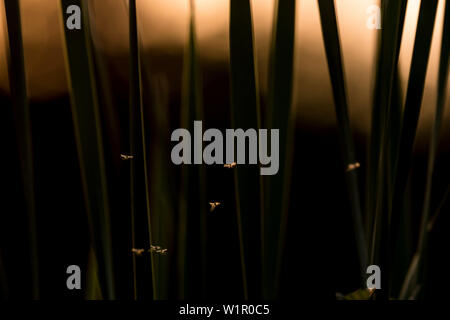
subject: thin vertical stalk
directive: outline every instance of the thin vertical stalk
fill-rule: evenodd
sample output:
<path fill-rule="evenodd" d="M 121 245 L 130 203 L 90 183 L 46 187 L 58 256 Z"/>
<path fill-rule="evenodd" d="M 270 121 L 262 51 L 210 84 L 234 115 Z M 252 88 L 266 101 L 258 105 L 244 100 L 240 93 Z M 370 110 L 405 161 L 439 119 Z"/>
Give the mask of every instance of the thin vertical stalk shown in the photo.
<path fill-rule="evenodd" d="M 30 259 L 32 279 L 32 295 L 33 299 L 39 299 L 39 277 L 38 258 L 37 235 L 36 219 L 34 171 L 33 164 L 33 151 L 30 113 L 27 94 L 26 77 L 22 33 L 20 7 L 19 1 L 15 0 L 4 0 L 9 43 L 8 61 L 10 86 L 11 94 L 14 106 L 15 120 L 15 126 L 17 130 L 17 143 L 19 147 L 19 154 L 22 177 L 22 183 L 28 217 L 28 224 L 30 248 Z"/>
<path fill-rule="evenodd" d="M 196 292 L 205 295 L 206 291 L 206 280 L 205 276 L 206 270 L 206 190 L 205 171 L 203 166 L 191 166 L 187 168 L 182 168 L 182 187 L 180 195 L 179 244 L 179 264 L 180 288 L 180 296 L 184 297 L 187 293 L 192 294 Z M 196 32 L 195 1 L 189 0 L 189 36 L 183 64 L 183 91 L 181 120 L 182 126 L 192 132 L 194 131 L 194 121 L 203 119 L 203 113 L 200 76 L 197 58 Z M 202 154 L 196 156 L 202 157 Z"/>
<path fill-rule="evenodd" d="M 400 213 L 402 209 L 405 190 L 413 154 L 413 148 L 419 117 L 425 85 L 425 79 L 427 71 L 438 3 L 438 0 L 421 1 L 419 16 L 412 60 L 407 92 L 400 136 L 400 140 L 395 163 L 394 172 L 395 176 L 394 183 L 394 191 L 392 203 L 389 208 L 389 216 L 390 222 L 386 239 L 382 246 L 388 248 L 388 253 L 385 270 L 386 274 L 392 274 L 390 268 L 393 264 L 395 256 L 394 250 L 395 248 L 394 244 L 398 236 Z"/>
<path fill-rule="evenodd" d="M 401 294 L 401 298 L 406 298 L 418 283 L 417 282 L 423 281 L 424 274 L 418 274 L 424 271 L 425 257 L 425 253 L 428 241 L 428 236 L 430 229 L 430 224 L 434 219 L 430 221 L 431 201 L 431 195 L 433 183 L 433 177 L 435 162 L 445 107 L 446 92 L 448 81 L 448 72 L 450 52 L 450 2 L 446 0 L 445 7 L 444 21 L 441 45 L 441 52 L 438 76 L 438 83 L 436 109 L 434 122 L 430 139 L 430 146 L 428 158 L 427 172 L 424 199 L 418 244 L 416 253 L 409 269 L 408 275 L 405 279 Z M 443 196 L 445 201 L 446 195 Z M 423 289 L 423 282 L 421 286 Z"/>
<path fill-rule="evenodd" d="M 137 27 L 136 14 L 132 12 L 136 12 L 136 6 L 135 1 L 131 0 L 128 5 L 129 22 L 130 44 L 130 89 L 129 125 L 129 141 L 130 155 L 133 157 L 130 162 L 130 199 L 131 231 L 131 240 L 132 248 L 136 248 L 135 219 L 136 212 L 135 203 L 135 177 L 136 171 L 135 167 L 136 163 L 135 158 L 136 152 L 135 139 L 136 123 L 136 112 L 135 110 L 140 108 L 135 106 L 139 104 L 140 96 L 139 87 L 136 89 L 136 83 L 139 79 L 136 82 L 136 77 L 140 77 L 134 73 L 136 73 L 136 69 L 133 65 L 137 53 L 133 53 L 133 50 L 136 50 L 135 45 L 136 39 L 131 39 L 137 35 L 132 35 L 132 32 L 136 32 Z M 137 300 L 137 280 L 136 255 L 132 252 L 133 283 L 133 289 L 134 299 Z"/>
<path fill-rule="evenodd" d="M 130 48 L 130 96 L 130 108 L 139 109 L 140 115 L 142 150 L 144 177 L 147 220 L 148 225 L 149 245 L 150 249 L 153 246 L 151 221 L 149 180 L 148 173 L 147 150 L 145 126 L 145 119 L 144 108 L 142 100 L 142 87 L 141 74 L 140 59 L 138 39 L 137 21 L 136 4 L 136 0 L 130 0 L 129 5 Z M 154 262 L 155 259 L 153 250 L 150 250 L 153 298 L 158 300 L 157 291 L 157 287 Z"/>
<path fill-rule="evenodd" d="M 361 279 L 363 281 L 365 277 L 368 257 L 366 243 L 366 239 L 362 221 L 361 208 L 357 174 L 355 169 L 356 167 L 356 158 L 348 113 L 348 104 L 340 42 L 334 3 L 334 0 L 318 0 L 323 36 L 333 91 L 338 128 L 346 177 L 347 187 L 350 204 L 356 243 L 359 258 Z"/>
<path fill-rule="evenodd" d="M 248 300 L 248 293 L 247 274 L 245 260 L 245 254 L 243 234 L 242 216 L 241 211 L 241 202 L 239 192 L 239 185 L 238 174 L 236 170 L 234 174 L 235 188 L 236 208 L 237 216 L 237 220 L 238 232 L 240 252 L 241 268 L 243 287 L 244 300 Z"/>
<path fill-rule="evenodd" d="M 383 187 L 391 185 L 392 178 L 385 182 L 385 168 L 388 154 L 390 154 L 392 162 L 394 161 L 397 144 L 390 143 L 391 148 L 389 153 L 387 143 L 389 137 L 388 130 L 393 127 L 391 123 L 394 119 L 395 115 L 392 104 L 396 86 L 396 78 L 399 55 L 407 4 L 406 0 L 382 0 L 383 26 L 380 45 L 378 51 L 378 59 L 373 102 L 369 157 L 368 166 L 367 210 L 368 226 L 367 231 L 371 232 L 370 247 L 371 251 L 370 258 L 370 264 L 375 263 L 378 259 L 379 243 L 381 238 L 380 225 L 388 219 L 382 216 L 381 211 L 383 199 Z M 393 175 L 394 165 L 391 165 L 391 175 Z"/>
<path fill-rule="evenodd" d="M 110 228 L 110 214 L 103 142 L 100 114 L 98 103 L 97 90 L 94 73 L 93 66 L 90 28 L 86 0 L 61 0 L 62 25 L 64 37 L 66 65 L 72 109 L 72 113 L 79 159 L 84 194 L 90 229 L 95 253 L 99 267 L 99 279 L 103 297 L 107 299 L 115 299 L 113 264 L 112 239 Z M 65 20 L 67 7 L 75 5 L 81 8 L 81 29 L 70 30 L 66 26 Z"/>
<path fill-rule="evenodd" d="M 160 76 L 149 78 L 150 72 L 144 72 L 150 68 L 145 67 L 145 60 L 142 60 L 142 66 L 143 84 L 149 82 L 152 94 L 151 101 L 153 107 L 149 110 L 153 126 L 151 134 L 153 143 L 152 146 L 152 155 L 149 160 L 149 182 L 151 186 L 159 186 L 151 191 L 151 196 L 152 224 L 153 228 L 152 239 L 159 245 L 164 246 L 170 254 L 173 250 L 173 240 L 174 206 L 175 202 L 171 188 L 173 184 L 173 171 L 171 171 L 171 163 L 167 163 L 167 154 L 170 153 L 170 135 L 169 116 L 167 112 L 169 101 L 169 88 L 167 80 L 164 76 Z M 157 277 L 157 282 L 158 298 L 162 300 L 168 298 L 170 293 L 170 284 L 172 277 L 171 267 L 172 255 L 157 255 L 155 261 L 155 270 Z"/>
<path fill-rule="evenodd" d="M 275 4 L 274 21 L 269 71 L 268 106 L 268 123 L 271 128 L 279 130 L 279 150 L 280 158 L 285 160 L 280 162 L 279 171 L 275 176 L 270 177 L 268 185 L 270 200 L 267 196 L 267 205 L 269 209 L 265 211 L 264 230 L 266 254 L 265 253 L 266 274 L 269 279 L 274 279 L 265 295 L 275 297 L 278 293 L 280 281 L 287 225 L 293 155 L 292 147 L 294 136 L 294 120 L 292 116 L 292 90 L 293 86 L 294 52 L 296 12 L 296 0 L 277 0 Z"/>
<path fill-rule="evenodd" d="M 445 108 L 446 92 L 448 81 L 448 74 L 450 51 L 450 1 L 446 1 L 445 8 L 444 27 L 442 36 L 441 49 L 440 63 L 438 75 L 438 88 L 435 118 L 430 141 L 430 145 L 425 192 L 425 198 L 423 208 L 421 227 L 419 239 L 418 250 L 419 254 L 422 254 L 427 242 L 427 228 L 429 221 L 431 196 L 433 176 L 435 161 L 442 125 L 442 121 Z"/>
<path fill-rule="evenodd" d="M 230 61 L 232 106 L 231 111 L 233 127 L 245 129 L 260 128 L 260 116 L 259 93 L 255 56 L 253 23 L 251 9 L 251 4 L 249 0 L 230 0 Z M 261 259 L 264 255 L 263 218 L 263 211 L 261 189 L 262 182 L 258 166 L 253 166 L 249 168 L 244 168 L 237 166 L 235 170 L 235 192 L 239 237 L 244 296 L 247 300 L 250 290 L 253 297 L 258 292 L 257 283 L 261 280 L 259 272 L 248 272 L 248 270 L 258 270 L 257 266 L 253 266 L 253 261 Z M 258 240 L 244 235 L 243 230 L 251 230 L 252 225 L 261 224 L 261 233 Z M 266 275 L 262 275 L 263 287 L 267 286 Z M 261 253 L 254 248 L 261 240 Z M 248 288 L 250 276 L 252 288 Z M 264 270 L 264 263 L 262 259 L 261 270 Z"/>

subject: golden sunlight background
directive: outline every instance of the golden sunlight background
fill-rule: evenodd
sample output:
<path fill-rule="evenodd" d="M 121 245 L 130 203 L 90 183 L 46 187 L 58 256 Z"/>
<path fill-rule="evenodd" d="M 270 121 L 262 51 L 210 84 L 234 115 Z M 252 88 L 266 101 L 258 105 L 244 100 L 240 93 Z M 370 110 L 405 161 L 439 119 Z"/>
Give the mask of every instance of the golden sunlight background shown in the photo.
<path fill-rule="evenodd" d="M 62 45 L 61 23 L 58 14 L 60 9 L 58 0 L 21 0 L 22 21 L 27 74 L 30 98 L 36 100 L 51 99 L 66 93 L 67 88 Z M 299 0 L 297 16 L 296 66 L 294 93 L 296 111 L 299 121 L 319 126 L 329 126 L 335 123 L 334 110 L 316 0 Z M 366 28 L 367 15 L 366 8 L 379 2 L 372 0 L 336 0 L 345 64 L 352 124 L 357 132 L 367 133 L 370 126 L 370 113 L 372 85 L 374 77 L 376 42 L 379 31 Z M 155 50 L 162 56 L 167 52 L 182 52 L 187 36 L 188 0 L 138 0 L 140 35 L 143 50 Z M 127 0 L 92 0 L 92 28 L 96 45 L 111 61 L 110 66 L 116 70 L 116 74 L 127 76 L 127 68 L 118 57 L 128 56 L 128 44 Z M 196 8 L 199 54 L 206 61 L 228 61 L 228 36 L 229 0 L 195 0 Z M 419 146 L 428 140 L 428 130 L 434 115 L 438 63 L 443 17 L 443 1 L 440 1 L 433 42 L 418 136 Z M 261 89 L 264 93 L 267 74 L 266 68 L 269 51 L 274 0 L 252 0 Z M 410 0 L 407 12 L 407 18 L 401 52 L 400 67 L 403 79 L 403 91 L 406 92 L 407 81 L 420 0 Z M 0 2 L 0 90 L 8 91 L 5 19 L 3 2 Z M 445 122 L 450 124 L 450 113 L 447 107 Z M 444 126 L 444 135 L 450 136 L 449 126 Z"/>

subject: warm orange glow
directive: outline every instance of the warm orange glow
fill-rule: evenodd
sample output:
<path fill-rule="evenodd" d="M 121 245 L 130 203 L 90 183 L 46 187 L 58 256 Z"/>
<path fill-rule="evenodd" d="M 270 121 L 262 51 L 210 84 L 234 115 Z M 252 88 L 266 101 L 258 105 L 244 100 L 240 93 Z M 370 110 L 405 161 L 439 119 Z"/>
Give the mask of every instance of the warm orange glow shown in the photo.
<path fill-rule="evenodd" d="M 335 121 L 326 61 L 323 46 L 316 0 L 298 0 L 295 87 L 295 98 L 299 119 L 322 125 L 333 125 Z M 376 41 L 379 31 L 366 29 L 367 7 L 379 2 L 375 0 L 341 0 L 336 2 L 345 66 L 352 123 L 358 131 L 367 132 L 370 122 L 370 109 L 376 57 Z M 66 91 L 63 57 L 58 12 L 58 0 L 21 0 L 26 61 L 30 95 L 34 98 L 54 96 Z M 187 39 L 189 8 L 189 0 L 138 0 L 140 36 L 144 50 L 171 49 L 181 51 Z M 228 34 L 229 0 L 195 0 L 199 55 L 209 59 L 228 60 Z M 121 0 L 91 0 L 93 31 L 96 45 L 109 56 L 126 55 L 128 51 L 127 3 Z M 261 78 L 261 91 L 265 89 L 274 0 L 253 0 L 252 4 L 259 71 Z M 442 30 L 444 1 L 440 1 L 437 23 L 434 37 L 419 133 L 423 136 L 433 117 L 440 41 Z M 401 50 L 400 65 L 404 91 L 406 89 L 420 0 L 411 0 L 408 7 L 404 38 Z M 0 28 L 0 89 L 7 90 L 7 83 L 4 29 Z M 0 14 L 0 24 L 4 26 L 4 14 Z M 450 122 L 450 114 L 445 117 Z"/>
<path fill-rule="evenodd" d="M 6 56 L 6 46 L 5 46 L 7 39 L 6 24 L 5 22 L 4 3 L 2 0 L 0 3 L 0 90 L 9 91 L 8 80 L 8 74 Z"/>

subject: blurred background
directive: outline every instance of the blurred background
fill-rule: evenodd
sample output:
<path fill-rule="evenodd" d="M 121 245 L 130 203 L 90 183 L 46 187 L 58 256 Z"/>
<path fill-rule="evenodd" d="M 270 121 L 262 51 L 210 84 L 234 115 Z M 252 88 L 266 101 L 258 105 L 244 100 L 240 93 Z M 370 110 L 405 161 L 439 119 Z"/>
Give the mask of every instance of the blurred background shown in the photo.
<path fill-rule="evenodd" d="M 95 269 L 89 223 L 86 211 L 72 114 L 60 0 L 19 0 L 32 139 L 38 262 L 30 260 L 28 224 L 14 118 L 14 110 L 8 74 L 8 32 L 4 4 L 0 1 L 0 85 L 2 165 L 0 223 L 1 296 L 9 298 L 31 298 L 33 282 L 30 265 L 38 265 L 39 298 L 103 298 L 96 288 L 96 281 L 83 274 L 83 289 L 79 291 L 66 290 L 66 267 L 72 264 L 80 265 L 83 271 Z M 233 172 L 217 166 L 205 167 L 204 202 L 221 202 L 212 212 L 206 207 L 205 248 L 198 247 L 201 231 L 181 217 L 179 193 L 183 169 L 170 162 L 170 133 L 180 126 L 182 116 L 184 63 L 189 39 L 190 6 L 188 0 L 137 0 L 137 22 L 142 78 L 142 93 L 146 126 L 150 207 L 154 244 L 166 249 L 168 254 L 156 256 L 157 292 L 160 299 L 198 298 L 219 299 L 242 299 L 246 295 L 243 291 Z M 292 167 L 285 248 L 282 257 L 281 277 L 277 281 L 278 291 L 275 297 L 283 299 L 335 299 L 337 291 L 345 294 L 361 288 L 357 251 L 340 152 L 332 87 L 322 35 L 318 5 L 316 0 L 296 0 L 295 38 L 291 118 L 293 122 Z M 119 155 L 129 153 L 129 105 L 130 61 L 128 0 L 90 0 L 88 5 L 99 106 L 101 117 L 110 208 L 115 290 L 117 299 L 144 299 L 153 297 L 149 255 L 135 256 L 136 291 L 133 284 L 132 240 L 130 213 L 130 167 Z M 349 117 L 354 139 L 362 198 L 364 193 L 377 57 L 377 45 L 381 30 L 369 30 L 366 26 L 368 7 L 379 2 L 371 0 L 336 0 L 335 4 L 341 41 L 348 97 Z M 204 128 L 231 128 L 229 0 L 195 0 L 197 54 Z M 408 224 L 404 237 L 407 244 L 398 255 L 406 258 L 398 267 L 403 280 L 415 251 L 424 198 L 429 142 L 434 119 L 445 1 L 439 3 L 407 192 Z M 257 73 L 261 106 L 267 105 L 270 82 L 270 59 L 275 0 L 252 0 L 252 5 Z M 427 299 L 441 299 L 448 294 L 449 281 L 445 275 L 445 261 L 449 251 L 449 204 L 444 202 L 439 219 L 430 237 L 427 272 Z M 436 161 L 431 207 L 438 208 L 450 180 L 450 112 L 447 102 Z M 399 70 L 402 97 L 405 101 L 420 4 L 420 0 L 409 0 L 400 52 Z M 135 248 L 148 248 L 148 233 L 144 200 L 136 205 L 135 230 Z M 248 297 L 261 298 L 259 257 L 250 255 L 248 266 Z M 180 273 L 180 226 L 187 223 L 185 274 Z M 256 237 L 258 226 L 244 225 L 243 231 Z"/>

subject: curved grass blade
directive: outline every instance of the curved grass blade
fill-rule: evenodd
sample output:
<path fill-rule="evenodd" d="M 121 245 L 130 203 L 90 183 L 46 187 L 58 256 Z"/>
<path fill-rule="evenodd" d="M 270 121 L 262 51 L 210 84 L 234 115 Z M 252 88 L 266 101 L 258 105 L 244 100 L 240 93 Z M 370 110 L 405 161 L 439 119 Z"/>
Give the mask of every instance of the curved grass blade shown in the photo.
<path fill-rule="evenodd" d="M 356 242 L 360 266 L 361 280 L 365 279 L 368 256 L 367 252 L 365 232 L 363 227 L 357 174 L 355 170 L 349 168 L 356 163 L 356 159 L 353 139 L 350 127 L 348 112 L 348 104 L 344 73 L 339 35 L 335 10 L 334 0 L 318 0 L 324 42 L 329 69 L 335 104 L 338 126 L 339 137 L 341 142 L 342 153 L 346 175 L 346 180 L 350 203 Z"/>
<path fill-rule="evenodd" d="M 61 0 L 62 25 L 64 33 L 66 65 L 68 73 L 68 80 L 71 98 L 72 112 L 84 193 L 90 228 L 95 253 L 99 267 L 99 279 L 102 291 L 102 296 L 108 299 L 115 299 L 112 248 L 111 244 L 110 219 L 107 184 L 101 125 L 92 57 L 89 22 L 86 2 L 82 0 Z M 82 17 L 82 30 L 69 30 L 65 25 L 66 9 L 73 4 L 81 7 Z"/>
<path fill-rule="evenodd" d="M 387 180 L 387 186 L 385 191 L 383 191 L 386 195 L 385 201 L 390 204 L 392 200 L 394 177 L 394 171 L 396 152 L 398 147 L 401 124 L 402 108 L 403 104 L 402 93 L 399 70 L 397 70 L 395 78 L 395 86 L 392 95 L 392 101 L 389 110 L 388 128 L 386 129 L 388 132 L 383 152 L 387 158 L 385 165 L 387 169 L 384 170 L 385 174 L 383 179 Z M 405 206 L 399 214 L 402 227 L 399 231 L 398 240 L 396 244 L 398 263 L 395 269 L 395 274 L 392 280 L 391 292 L 399 292 L 402 284 L 402 279 L 408 267 L 414 248 L 412 241 L 412 236 L 413 232 L 412 223 L 411 210 L 409 206 L 412 205 L 411 186 L 408 186 L 405 195 Z"/>
<path fill-rule="evenodd" d="M 400 298 L 405 298 L 409 296 L 413 288 L 421 284 L 417 281 L 423 281 L 424 274 L 417 274 L 423 272 L 425 255 L 424 254 L 427 246 L 430 220 L 432 183 L 433 179 L 434 168 L 444 112 L 446 96 L 446 90 L 448 82 L 448 74 L 450 51 L 450 2 L 446 0 L 444 19 L 444 25 L 442 37 L 440 63 L 438 77 L 438 88 L 435 118 L 430 141 L 430 147 L 428 161 L 424 201 L 422 213 L 422 219 L 420 227 L 420 231 L 416 254 L 411 264 L 409 273 L 416 275 L 407 277 L 406 276 Z"/>
<path fill-rule="evenodd" d="M 396 208 L 403 193 L 409 171 L 412 152 L 424 90 L 426 72 L 428 67 L 428 63 L 435 20 L 438 2 L 437 0 L 421 1 L 418 24 L 409 79 L 402 124 L 399 149 L 397 155 L 396 168 L 395 191 L 397 195 L 394 199 L 393 212 Z"/>
<path fill-rule="evenodd" d="M 418 252 L 422 253 L 426 245 L 427 234 L 428 234 L 427 228 L 429 220 L 432 184 L 435 160 L 438 146 L 444 112 L 446 96 L 446 90 L 448 82 L 448 74 L 450 51 L 450 2 L 446 1 L 445 11 L 444 26 L 442 38 L 440 64 L 438 76 L 438 88 L 436 110 L 430 145 L 427 173 L 427 178 L 422 220 L 419 241 Z"/>
<path fill-rule="evenodd" d="M 16 133 L 22 177 L 22 183 L 28 217 L 28 223 L 30 247 L 30 259 L 32 279 L 32 295 L 33 299 L 39 299 L 39 278 L 36 217 L 35 199 L 33 158 L 31 124 L 30 113 L 27 94 L 26 77 L 21 22 L 20 8 L 19 1 L 13 0 L 4 0 L 9 44 L 8 60 L 10 88 L 12 99 L 14 106 Z"/>
<path fill-rule="evenodd" d="M 398 73 L 397 69 L 405 19 L 407 0 L 383 0 L 382 5 L 383 19 L 383 26 L 378 53 L 377 69 L 375 82 L 368 165 L 367 194 L 366 206 L 367 210 L 367 232 L 372 233 L 369 240 L 370 256 L 370 264 L 377 263 L 382 232 L 380 228 L 387 220 L 381 213 L 386 199 L 390 193 L 383 192 L 383 188 L 391 186 L 393 178 L 389 178 L 385 175 L 386 169 L 390 168 L 389 175 L 393 177 L 394 167 L 393 163 L 396 156 L 397 142 L 399 133 L 396 133 L 396 139 L 392 135 L 401 122 L 399 111 L 401 114 L 401 101 L 395 98 L 399 94 Z"/>
<path fill-rule="evenodd" d="M 253 24 L 250 0 L 230 0 L 230 61 L 231 71 L 232 121 L 233 127 L 246 130 L 252 128 L 260 128 L 260 117 L 259 90 L 257 82 L 257 73 L 255 59 Z M 259 240 L 261 241 L 261 249 L 264 253 L 264 239 L 261 234 L 257 239 L 251 239 L 244 234 L 242 230 L 247 230 L 259 224 L 263 230 L 262 197 L 262 180 L 257 166 L 245 167 L 237 166 L 235 173 L 235 180 L 236 204 L 240 243 L 242 272 L 244 296 L 246 300 L 250 296 L 254 296 L 259 292 L 258 283 L 261 275 L 254 271 L 260 269 L 254 262 L 261 260 L 257 249 Z M 267 278 L 263 276 L 263 286 L 266 286 Z M 247 287 L 251 284 L 251 288 Z"/>
<path fill-rule="evenodd" d="M 294 136 L 294 120 L 291 116 L 292 108 L 293 66 L 296 11 L 296 0 L 277 0 L 275 4 L 274 22 L 269 70 L 268 97 L 268 113 L 266 117 L 268 121 L 268 127 L 279 130 L 279 153 L 280 161 L 278 173 L 267 180 L 268 197 L 266 197 L 266 205 L 264 221 L 265 265 L 267 279 L 273 279 L 267 290 L 264 294 L 265 298 L 275 297 L 278 293 L 287 225 L 293 155 L 292 148 Z"/>
<path fill-rule="evenodd" d="M 405 20 L 407 1 L 382 0 L 383 28 L 378 55 L 377 69 L 372 116 L 372 122 L 368 163 L 369 167 L 367 181 L 367 231 L 371 232 L 370 243 L 370 264 L 376 264 L 380 266 L 384 273 L 387 273 L 386 258 L 389 249 L 385 244 L 389 226 L 388 208 L 392 198 L 392 187 L 395 174 L 395 161 L 397 153 L 399 135 L 398 131 L 401 121 L 401 101 L 399 92 L 398 67 L 399 54 Z M 388 276 L 382 278 L 382 286 L 385 290 L 377 293 L 377 299 L 389 299 Z"/>
<path fill-rule="evenodd" d="M 437 0 L 421 1 L 419 17 L 408 84 L 406 99 L 401 129 L 399 147 L 398 147 L 394 170 L 394 191 L 392 203 L 389 208 L 389 218 L 390 222 L 387 235 L 382 243 L 382 247 L 388 248 L 387 265 L 383 268 L 387 274 L 391 274 L 390 265 L 391 267 L 395 256 L 395 247 L 393 244 L 397 241 L 399 227 L 400 213 L 403 206 L 404 194 L 408 177 L 413 154 L 413 148 L 419 117 L 424 90 L 426 73 L 427 71 L 433 33 L 438 4 Z"/>

